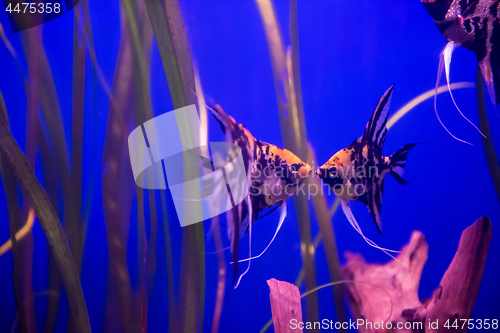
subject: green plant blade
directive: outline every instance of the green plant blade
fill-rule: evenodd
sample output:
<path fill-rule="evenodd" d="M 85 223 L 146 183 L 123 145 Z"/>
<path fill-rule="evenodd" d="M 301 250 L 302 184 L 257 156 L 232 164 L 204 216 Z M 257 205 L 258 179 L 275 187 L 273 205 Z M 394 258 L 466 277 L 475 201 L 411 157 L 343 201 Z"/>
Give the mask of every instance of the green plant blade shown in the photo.
<path fill-rule="evenodd" d="M 176 109 L 192 104 L 196 104 L 194 75 L 190 50 L 180 6 L 177 0 L 168 0 L 164 3 L 160 0 L 145 0 L 146 5 L 168 84 L 173 106 Z M 183 332 L 195 332 L 203 329 L 203 321 L 205 289 L 205 267 L 203 223 L 197 223 L 183 228 L 183 236 L 181 262 L 179 301 L 180 321 L 176 331 Z M 193 180 L 197 175 L 190 175 Z M 184 161 L 185 164 L 193 161 Z"/>
<path fill-rule="evenodd" d="M 478 105 L 479 118 L 480 128 L 481 132 L 486 136 L 483 139 L 483 144 L 485 151 L 486 157 L 497 195 L 500 201 L 500 168 L 494 144 L 492 139 L 492 135 L 489 124 L 486 109 L 484 87 L 484 81 L 479 65 L 477 71 L 477 82 L 476 86 Z"/>
<path fill-rule="evenodd" d="M 272 67 L 282 135 L 285 148 L 289 149 L 298 155 L 301 159 L 305 160 L 308 154 L 307 139 L 302 105 L 298 108 L 297 101 L 297 95 L 301 96 L 300 87 L 300 82 L 294 82 L 293 62 L 292 58 L 294 51 L 289 52 L 287 58 L 281 31 L 276 16 L 274 8 L 270 0 L 256 0 L 262 20 L 270 53 Z M 302 256 L 306 289 L 312 289 L 317 286 L 315 261 L 314 254 L 309 250 L 312 248 L 311 239 L 310 216 L 307 195 L 295 194 L 294 200 L 298 223 L 299 233 L 301 241 Z M 318 299 L 316 295 L 306 300 L 306 306 L 305 317 L 307 321 L 318 321 Z M 286 98 L 281 97 L 280 87 L 284 88 Z M 297 28 L 292 28 L 292 32 L 298 38 Z M 298 40 L 293 43 L 298 48 Z M 298 61 L 294 66 L 298 71 Z M 294 54 L 298 55 L 298 50 Z"/>
<path fill-rule="evenodd" d="M 16 303 L 19 331 L 20 333 L 28 332 L 28 326 L 22 300 L 20 282 L 21 284 L 21 278 L 20 269 L 22 262 L 20 256 L 21 254 L 18 242 L 16 239 L 15 235 L 18 224 L 21 219 L 21 211 L 18 200 L 15 181 L 15 177 L 13 173 L 12 168 L 9 162 L 2 152 L 0 155 L 0 175 L 2 179 L 2 183 L 4 190 L 8 210 L 9 222 L 9 234 L 12 244 L 13 266 L 13 276 L 14 292 Z M 5 121 L 8 126 L 8 117 L 2 93 L 0 91 L 0 115 Z"/>
<path fill-rule="evenodd" d="M 13 171 L 21 188 L 26 195 L 35 211 L 58 265 L 66 292 L 74 326 L 75 332 L 91 332 L 85 301 L 81 287 L 78 271 L 68 246 L 68 244 L 59 220 L 47 196 L 38 181 L 17 143 L 11 134 L 7 125 L 3 117 L 0 117 L 0 148 L 13 167 Z"/>

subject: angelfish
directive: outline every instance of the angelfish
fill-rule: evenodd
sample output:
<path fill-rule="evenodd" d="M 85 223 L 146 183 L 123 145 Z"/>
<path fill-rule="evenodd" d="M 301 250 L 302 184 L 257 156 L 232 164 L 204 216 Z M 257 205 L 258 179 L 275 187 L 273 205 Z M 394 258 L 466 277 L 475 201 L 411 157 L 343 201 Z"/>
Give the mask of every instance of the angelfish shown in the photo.
<path fill-rule="evenodd" d="M 385 175 L 390 174 L 401 184 L 407 183 L 402 176 L 408 153 L 417 144 L 407 144 L 391 156 L 387 157 L 383 156 L 382 149 L 386 138 L 387 130 L 388 111 L 393 90 L 393 85 L 380 98 L 363 135 L 345 148 L 337 152 L 324 164 L 316 172 L 322 181 L 327 184 L 337 197 L 341 200 L 342 208 L 350 223 L 363 237 L 369 244 L 385 251 L 390 251 L 381 248 L 364 236 L 349 207 L 348 200 L 359 201 L 366 205 L 379 232 L 382 233 L 382 223 L 380 215 L 381 209 Z"/>
<path fill-rule="evenodd" d="M 489 92 L 492 101 L 494 105 L 500 104 L 500 0 L 421 0 L 423 5 L 448 43 L 441 53 L 439 66 L 437 87 L 443 68 L 445 69 L 447 82 L 449 88 L 449 70 L 452 52 L 457 46 L 461 46 L 475 53 Z M 454 103 L 461 114 L 466 119 L 479 131 L 461 112 L 451 95 Z M 444 128 L 449 132 L 440 120 Z M 455 139 L 461 140 L 452 135 Z"/>
<path fill-rule="evenodd" d="M 273 241 L 281 226 L 286 215 L 286 200 L 296 192 L 299 187 L 312 171 L 312 167 L 290 151 L 272 144 L 256 139 L 243 125 L 236 122 L 234 118 L 226 114 L 219 104 L 214 107 L 208 107 L 212 114 L 218 122 L 228 141 L 237 144 L 241 150 L 250 187 L 247 198 L 229 212 L 227 233 L 230 240 L 234 266 L 234 279 L 237 274 L 237 262 L 248 261 L 262 255 Z M 238 243 L 240 238 L 244 236 L 246 232 L 250 230 L 250 243 L 251 241 L 251 226 L 253 222 L 262 217 L 261 213 L 267 208 L 274 209 L 281 206 L 280 218 L 276 232 L 270 243 L 260 255 L 238 261 Z"/>

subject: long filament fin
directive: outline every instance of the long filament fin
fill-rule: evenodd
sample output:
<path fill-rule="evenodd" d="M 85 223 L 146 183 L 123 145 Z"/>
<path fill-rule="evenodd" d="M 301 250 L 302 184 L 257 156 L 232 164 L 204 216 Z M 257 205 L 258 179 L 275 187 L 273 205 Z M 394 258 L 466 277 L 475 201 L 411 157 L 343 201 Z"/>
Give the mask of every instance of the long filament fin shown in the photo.
<path fill-rule="evenodd" d="M 454 50 L 458 45 L 453 42 L 449 42 L 444 49 L 442 53 L 443 54 L 442 56 L 444 60 L 445 69 L 445 73 L 448 89 L 449 92 L 452 100 L 455 106 L 463 118 L 469 122 L 482 136 L 486 138 L 486 137 L 474 123 L 473 123 L 462 113 L 454 99 L 450 86 L 450 78 L 449 80 L 450 72 L 450 66 L 451 62 L 452 54 Z"/>
<path fill-rule="evenodd" d="M 347 200 L 342 199 L 341 202 L 342 208 L 348 220 L 353 227 L 363 238 L 369 245 L 382 251 L 392 258 L 397 261 L 400 261 L 388 252 L 391 252 L 396 253 L 400 253 L 400 251 L 391 250 L 389 249 L 383 248 L 379 246 L 374 242 L 365 236 L 362 232 L 360 227 L 355 218 L 347 201 Z"/>
<path fill-rule="evenodd" d="M 274 235 L 271 240 L 267 246 L 259 255 L 252 257 L 244 259 L 239 260 L 238 262 L 243 262 L 258 258 L 264 254 L 273 242 L 278 233 L 281 228 L 285 218 L 286 218 L 287 213 L 286 206 L 286 201 L 282 201 L 284 202 L 281 205 L 281 211 L 279 223 L 276 230 Z"/>
<path fill-rule="evenodd" d="M 437 92 L 439 84 L 440 78 L 441 78 L 444 67 L 444 52 L 448 46 L 450 44 L 446 44 L 448 45 L 443 50 L 440 55 L 440 59 L 439 63 L 438 72 L 435 88 L 434 103 L 434 108 L 436 116 L 439 122 L 442 126 L 447 132 L 447 133 L 455 139 L 459 141 L 467 144 L 472 145 L 472 144 L 464 140 L 460 139 L 451 133 L 444 124 L 440 118 L 437 109 Z"/>
<path fill-rule="evenodd" d="M 248 260 L 248 264 L 247 268 L 239 277 L 234 289 L 236 289 L 239 285 L 243 276 L 247 274 L 250 268 L 251 262 L 251 253 L 252 233 L 252 220 L 249 220 L 249 255 L 250 259 Z M 253 216 L 252 208 L 252 204 L 250 199 L 250 195 L 248 195 L 246 199 L 247 200 L 248 208 L 248 215 L 249 217 Z"/>

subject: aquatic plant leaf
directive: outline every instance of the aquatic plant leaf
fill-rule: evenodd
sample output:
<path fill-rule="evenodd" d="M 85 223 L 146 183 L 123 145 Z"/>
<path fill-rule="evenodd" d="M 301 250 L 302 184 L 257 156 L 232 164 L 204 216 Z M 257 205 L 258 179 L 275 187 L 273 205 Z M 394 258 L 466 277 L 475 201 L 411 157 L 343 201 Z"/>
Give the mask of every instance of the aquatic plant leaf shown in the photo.
<path fill-rule="evenodd" d="M 135 105 L 135 99 L 133 63 L 130 37 L 125 25 L 122 25 L 120 43 L 114 71 L 112 97 L 115 101 L 109 105 L 102 159 L 102 197 L 109 256 L 109 277 L 116 299 L 108 299 L 109 314 L 105 320 L 107 325 L 115 325 L 118 320 L 120 330 L 127 333 L 139 331 L 139 314 L 135 307 L 139 303 L 135 300 L 131 287 L 130 275 L 127 263 L 127 247 L 133 192 L 136 186 L 128 180 L 133 179 L 132 170 L 128 168 L 121 168 L 120 165 L 127 165 L 130 161 L 127 152 L 127 135 L 136 122 L 134 109 Z"/>
<path fill-rule="evenodd" d="M 292 48 L 287 59 L 282 35 L 271 0 L 255 0 L 263 23 L 270 55 L 275 87 L 276 96 L 280 118 L 281 132 L 285 148 L 292 151 L 303 160 L 307 158 L 307 139 L 304 114 L 302 106 L 297 107 L 297 96 L 301 96 L 301 92 L 297 93 L 300 88 L 300 81 L 294 81 L 294 71 L 299 69 L 298 48 L 298 28 L 293 28 L 291 34 L 296 40 L 292 42 Z M 306 289 L 312 289 L 317 286 L 316 277 L 315 257 L 309 251 L 311 244 L 311 238 L 310 215 L 307 197 L 303 195 L 295 195 L 294 200 L 301 242 L 301 252 L 305 273 Z M 306 301 L 306 313 L 305 320 L 310 321 L 318 321 L 318 299 L 314 295 Z M 284 88 L 285 96 L 281 94 L 280 88 Z"/>
<path fill-rule="evenodd" d="M 0 116 L 0 148 L 8 159 L 12 166 L 17 179 L 22 189 L 30 201 L 35 211 L 58 265 L 59 269 L 65 288 L 75 332 L 90 332 L 90 326 L 84 298 L 80 283 L 78 271 L 68 246 L 67 240 L 55 211 L 24 156 L 21 150 L 12 136 L 4 119 Z"/>
<path fill-rule="evenodd" d="M 484 82 L 481 70 L 478 65 L 477 74 L 477 89 L 476 87 L 478 104 L 479 121 L 482 132 L 487 136 L 483 138 L 483 144 L 487 161 L 489 167 L 493 182 L 497 195 L 497 196 L 500 201 L 500 167 L 498 158 L 495 147 L 493 141 L 487 114 L 486 110 L 486 106 L 484 94 Z"/>
<path fill-rule="evenodd" d="M 128 0 L 121 0 L 121 6 L 125 13 L 125 23 L 131 40 L 132 52 L 132 60 L 134 76 L 135 102 L 135 108 L 136 124 L 141 124 L 148 120 L 153 118 L 150 96 L 150 60 L 152 33 L 144 2 L 140 2 Z M 147 302 L 148 296 L 152 288 L 156 266 L 156 249 L 157 227 L 156 204 L 154 191 L 147 191 L 148 198 L 149 222 L 150 227 L 149 240 L 147 240 L 146 231 L 146 224 L 144 212 L 144 203 L 143 199 L 139 199 L 139 192 L 143 197 L 144 190 L 136 188 L 138 200 L 138 212 L 140 212 L 138 222 L 138 257 L 140 260 L 138 266 L 140 274 L 139 301 L 140 312 L 139 329 L 144 332 L 147 331 Z"/>
<path fill-rule="evenodd" d="M 315 250 L 321 237 L 322 240 L 331 281 L 338 281 L 342 280 L 341 270 L 334 229 L 332 223 L 331 223 L 333 215 L 339 206 L 340 202 L 340 199 L 336 198 L 331 211 L 328 210 L 326 203 L 326 198 L 322 195 L 314 195 L 312 197 L 315 213 L 320 229 L 317 238 L 313 243 L 313 247 Z M 344 301 L 344 294 L 342 286 L 336 284 L 332 289 L 335 307 L 336 319 L 339 322 L 344 322 L 346 319 L 346 311 Z M 308 180 L 311 184 L 315 184 L 316 188 L 321 188 L 320 179 L 317 177 L 312 177 Z M 309 160 L 316 161 L 315 155 L 311 146 L 309 146 Z M 301 284 L 295 284 L 298 286 Z"/>
<path fill-rule="evenodd" d="M 211 228 L 210 232 L 212 233 L 215 245 L 218 264 L 218 278 L 215 303 L 211 329 L 211 333 L 215 333 L 219 332 L 219 325 L 223 307 L 226 281 L 226 264 L 219 222 L 219 216 L 211 218 Z M 207 105 L 206 105 L 200 76 L 195 62 L 193 68 L 195 83 L 196 94 L 198 102 L 198 107 L 201 127 L 205 133 L 208 133 L 208 122 Z M 210 166 L 207 165 L 208 169 L 212 168 L 212 162 L 210 161 Z M 199 140 L 203 140 L 201 135 Z"/>
<path fill-rule="evenodd" d="M 433 97 L 437 95 L 448 91 L 448 89 L 452 90 L 459 89 L 470 88 L 474 88 L 475 84 L 472 82 L 457 82 L 459 83 L 454 83 L 449 86 L 445 85 L 441 86 L 436 89 L 431 89 L 414 98 L 395 112 L 388 121 L 386 126 L 388 130 L 398 121 L 409 112 L 414 109 L 420 104 L 426 100 Z"/>
<path fill-rule="evenodd" d="M 137 264 L 139 276 L 139 293 L 137 301 L 137 307 L 133 307 L 138 311 L 138 328 L 140 332 L 147 332 L 147 300 L 145 287 L 146 271 L 147 241 L 144 208 L 144 189 L 136 185 L 137 209 Z"/>
<path fill-rule="evenodd" d="M 25 88 L 26 90 L 26 79 L 24 74 L 23 73 L 19 58 L 15 49 L 10 42 L 6 35 L 3 27 L 1 23 L 0 24 L 0 37 L 9 51 L 14 60 L 19 74 Z"/>
<path fill-rule="evenodd" d="M 14 48 L 10 42 L 7 38 L 2 24 L 0 22 L 0 37 L 11 54 L 15 57 L 17 56 L 16 52 Z"/>
<path fill-rule="evenodd" d="M 82 223 L 81 219 L 82 197 L 82 165 L 83 143 L 84 108 L 85 104 L 85 52 L 86 50 L 83 33 L 80 28 L 83 24 L 83 18 L 79 14 L 81 4 L 76 6 L 73 10 L 75 18 L 73 25 L 73 48 L 72 103 L 71 143 L 70 172 L 70 183 L 74 195 L 73 212 L 77 217 L 74 224 L 67 228 L 75 228 L 69 234 L 79 236 L 71 241 L 75 242 L 73 252 L 78 270 L 81 270 L 81 265 L 86 232 L 86 223 Z"/>
<path fill-rule="evenodd" d="M 37 54 L 37 50 L 28 51 L 34 44 L 39 46 L 41 39 L 41 27 L 36 27 L 20 33 L 26 60 L 28 65 L 28 72 L 30 76 L 30 82 L 25 84 L 27 100 L 26 121 L 26 129 L 25 156 L 30 166 L 34 168 L 36 159 L 36 152 L 42 133 L 39 116 L 39 112 L 41 101 L 42 81 L 39 79 L 41 67 L 39 64 L 43 57 L 37 58 L 31 54 Z M 29 234 L 23 243 L 18 243 L 22 253 L 21 257 L 20 276 L 24 281 L 21 285 L 21 293 L 26 301 L 22 302 L 25 309 L 26 320 L 28 331 L 32 331 L 36 329 L 36 316 L 34 302 L 33 281 L 33 238 Z M 28 202 L 27 198 L 25 194 L 22 202 Z M 27 213 L 25 208 L 22 215 Z"/>
<path fill-rule="evenodd" d="M 215 245 L 216 247 L 218 263 L 218 278 L 215 303 L 211 331 L 213 333 L 219 332 L 219 327 L 222 311 L 224 299 L 226 274 L 226 264 L 223 249 L 221 234 L 219 224 L 219 217 L 217 216 L 212 219 L 211 224 L 211 228 Z"/>
<path fill-rule="evenodd" d="M 136 78 L 135 88 L 137 91 L 137 107 L 136 109 L 137 123 L 141 124 L 153 117 L 150 96 L 150 87 L 149 72 L 150 58 L 145 55 L 150 54 L 151 46 L 151 26 L 148 24 L 141 24 L 147 28 L 142 30 L 139 23 L 148 21 L 146 16 L 146 21 L 142 16 L 147 15 L 144 8 L 140 5 L 144 3 L 130 0 L 121 0 L 122 7 L 125 11 L 127 23 L 132 43 L 132 49 L 134 56 L 134 71 Z"/>
<path fill-rule="evenodd" d="M 22 296 L 21 283 L 22 271 L 21 271 L 23 262 L 21 256 L 23 255 L 22 248 L 17 242 L 16 237 L 16 233 L 21 214 L 21 209 L 19 203 L 16 187 L 16 181 L 10 163 L 3 153 L 0 153 L 0 174 L 5 195 L 9 221 L 9 236 L 12 247 L 13 264 L 12 271 L 14 295 L 16 301 L 17 319 L 19 332 L 27 332 L 30 323 L 28 323 L 24 304 Z M 9 127 L 9 122 L 7 112 L 2 93 L 0 92 L 0 115 Z"/>
<path fill-rule="evenodd" d="M 169 225 L 168 220 L 168 216 L 166 198 L 165 191 L 160 191 L 161 208 L 165 242 L 166 260 L 167 275 L 168 305 L 168 315 L 169 320 L 168 324 L 169 332 L 174 332 L 176 325 L 176 313 L 174 291 L 174 276 L 173 271 L 172 252 L 172 248 Z"/>
<path fill-rule="evenodd" d="M 180 6 L 177 0 L 166 0 L 163 4 L 162 0 L 145 0 L 151 24 L 162 62 L 168 84 L 173 106 L 175 109 L 196 103 L 195 96 L 192 92 L 195 88 L 191 55 Z M 179 306 L 180 324 L 176 330 L 184 332 L 195 332 L 203 327 L 205 284 L 205 268 L 203 223 L 197 223 L 183 228 L 182 257 L 180 279 Z M 197 175 L 185 175 L 193 178 L 197 178 Z"/>

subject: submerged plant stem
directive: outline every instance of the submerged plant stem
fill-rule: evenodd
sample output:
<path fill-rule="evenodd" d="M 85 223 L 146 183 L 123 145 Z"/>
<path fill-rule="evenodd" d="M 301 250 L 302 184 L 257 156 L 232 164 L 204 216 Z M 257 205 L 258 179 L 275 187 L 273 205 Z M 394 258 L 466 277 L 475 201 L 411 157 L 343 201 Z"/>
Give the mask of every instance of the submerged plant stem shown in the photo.
<path fill-rule="evenodd" d="M 20 240 L 31 231 L 34 224 L 35 219 L 34 210 L 30 209 L 27 220 L 24 226 L 16 233 L 15 234 L 15 241 L 17 242 Z M 10 239 L 0 246 L 0 256 L 1 256 L 7 252 L 12 249 L 13 243 L 13 241 L 14 240 Z"/>
<path fill-rule="evenodd" d="M 60 273 L 64 284 L 71 314 L 74 325 L 75 332 L 90 332 L 90 325 L 83 293 L 77 268 L 70 252 L 66 238 L 58 218 L 47 196 L 38 181 L 17 143 L 11 134 L 7 125 L 3 117 L 0 117 L 0 147 L 11 164 L 15 175 L 22 189 L 26 195 L 35 211 L 59 268 Z"/>
<path fill-rule="evenodd" d="M 21 247 L 18 243 L 16 237 L 17 224 L 20 219 L 21 213 L 16 187 L 16 181 L 10 163 L 5 157 L 3 153 L 0 153 L 0 174 L 5 195 L 8 212 L 9 222 L 9 231 L 10 241 L 12 245 L 12 251 L 13 263 L 12 272 L 14 293 L 16 304 L 17 313 L 16 317 L 19 329 L 19 333 L 23 333 L 28 332 L 28 325 L 26 313 L 23 302 L 21 288 L 21 268 L 22 262 L 21 258 L 22 254 Z M 8 117 L 2 93 L 0 91 L 0 117 L 3 117 L 8 126 Z"/>
<path fill-rule="evenodd" d="M 295 17 L 290 20 L 296 25 L 291 28 L 292 40 L 292 49 L 286 54 L 283 39 L 272 2 L 268 0 L 256 0 L 263 24 L 269 49 L 274 80 L 275 90 L 279 113 L 282 136 L 285 148 L 297 153 L 298 157 L 305 160 L 308 155 L 307 137 L 302 104 L 298 105 L 297 101 L 301 101 L 301 94 L 300 81 L 294 81 L 295 78 L 300 79 L 299 71 L 298 46 L 298 30 Z M 310 214 L 307 197 L 303 195 L 295 195 L 294 200 L 298 223 L 299 234 L 301 241 L 301 252 L 303 263 L 306 289 L 313 289 L 317 286 L 315 260 L 311 242 Z M 318 300 L 316 294 L 306 301 L 305 317 L 306 321 L 318 321 Z M 281 94 L 283 88 L 285 96 Z M 291 14 L 296 16 L 292 10 Z"/>
<path fill-rule="evenodd" d="M 195 94 L 191 93 L 195 90 L 195 85 L 191 55 L 183 18 L 178 0 L 145 0 L 146 5 L 165 73 L 173 106 L 176 109 L 196 103 Z M 177 332 L 194 332 L 203 330 L 203 325 L 205 290 L 205 267 L 203 223 L 197 223 L 183 228 L 183 238 L 182 245 L 179 302 L 180 323 L 177 328 Z M 192 179 L 197 178 L 197 175 L 184 175 Z M 184 163 L 191 163 L 185 159 Z"/>
<path fill-rule="evenodd" d="M 477 71 L 477 83 L 476 87 L 478 104 L 479 120 L 481 132 L 485 135 L 482 139 L 488 164 L 498 198 L 500 201 L 500 168 L 494 144 L 492 139 L 492 135 L 489 124 L 486 109 L 484 87 L 484 80 L 479 66 L 478 64 Z"/>

